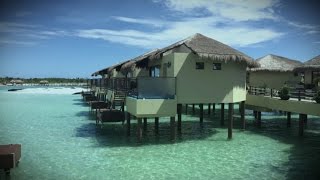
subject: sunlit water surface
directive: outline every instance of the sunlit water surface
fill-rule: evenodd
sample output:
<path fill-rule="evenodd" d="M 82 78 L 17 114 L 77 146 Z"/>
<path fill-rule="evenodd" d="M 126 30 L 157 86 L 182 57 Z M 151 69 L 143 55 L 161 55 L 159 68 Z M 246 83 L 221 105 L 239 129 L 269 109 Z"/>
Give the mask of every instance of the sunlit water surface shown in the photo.
<path fill-rule="evenodd" d="M 8 87 L 0 87 L 0 144 L 17 143 L 22 143 L 22 158 L 18 168 L 11 170 L 11 179 L 143 179 L 320 179 L 320 117 L 309 117 L 304 138 L 298 136 L 297 120 L 298 116 L 294 114 L 291 128 L 286 128 L 286 117 L 278 113 L 263 113 L 262 129 L 257 128 L 254 124 L 251 110 L 246 112 L 247 127 L 245 131 L 241 130 L 238 108 L 235 107 L 233 139 L 227 141 L 227 120 L 225 127 L 220 127 L 220 117 L 219 108 L 217 104 L 215 114 L 206 115 L 203 127 L 199 126 L 199 117 L 193 114 L 190 106 L 188 115 L 182 114 L 182 134 L 177 136 L 176 142 L 170 141 L 170 127 L 168 118 L 160 118 L 160 131 L 158 136 L 154 135 L 154 120 L 149 118 L 147 132 L 144 136 L 143 143 L 137 143 L 135 133 L 135 120 L 132 120 L 131 137 L 126 137 L 126 127 L 120 123 L 106 124 L 100 128 L 96 126 L 93 116 L 89 112 L 89 107 L 84 103 L 79 95 L 72 95 L 73 92 L 82 91 L 78 88 L 29 88 L 15 92 L 7 92 Z M 4 174 L 0 170 L 0 178 L 5 179 Z"/>

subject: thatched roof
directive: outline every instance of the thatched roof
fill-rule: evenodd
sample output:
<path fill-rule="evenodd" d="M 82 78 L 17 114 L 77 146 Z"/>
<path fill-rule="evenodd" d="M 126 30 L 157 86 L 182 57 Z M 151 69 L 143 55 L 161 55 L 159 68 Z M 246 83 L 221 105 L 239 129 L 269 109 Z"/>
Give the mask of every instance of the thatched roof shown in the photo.
<path fill-rule="evenodd" d="M 154 55 L 158 50 L 159 49 L 155 49 L 148 52 L 133 59 L 122 65 L 121 70 L 122 73 L 125 74 L 130 71 L 132 71 L 137 67 L 141 68 L 149 66 L 148 65 L 148 61 L 150 56 Z"/>
<path fill-rule="evenodd" d="M 47 84 L 50 83 L 46 80 L 42 80 L 38 83 L 43 84 Z"/>
<path fill-rule="evenodd" d="M 294 71 L 301 72 L 307 70 L 315 70 L 320 71 L 320 55 L 317 56 L 307 61 L 302 65 L 295 68 Z"/>
<path fill-rule="evenodd" d="M 148 60 L 155 60 L 160 59 L 163 54 L 168 51 L 177 47 L 184 45 L 188 48 L 194 53 L 202 57 L 208 58 L 214 60 L 223 61 L 228 62 L 226 61 L 245 62 L 250 68 L 259 66 L 252 58 L 237 50 L 232 48 L 231 47 L 201 34 L 197 33 L 197 34 L 166 47 L 161 49 L 156 49 L 139 56 L 133 59 L 119 63 L 113 66 L 103 69 L 92 74 L 94 76 L 107 72 L 108 74 L 112 72 L 113 69 L 121 70 L 122 73 L 125 74 L 129 71 L 131 71 L 136 67 L 142 68 L 148 66 Z"/>
<path fill-rule="evenodd" d="M 260 63 L 260 67 L 251 69 L 251 71 L 269 71 L 284 72 L 293 71 L 294 68 L 303 64 L 299 61 L 290 59 L 284 57 L 271 54 L 270 54 L 263 57 L 257 59 L 256 62 Z"/>
<path fill-rule="evenodd" d="M 10 83 L 22 84 L 24 82 L 22 80 L 18 79 L 14 80 L 11 80 Z"/>
<path fill-rule="evenodd" d="M 120 71 L 120 70 L 122 66 L 123 65 L 131 61 L 132 60 L 126 60 L 128 61 L 124 61 L 110 67 L 109 67 L 107 71 L 109 75 L 111 74 L 114 69 L 118 70 L 116 71 Z"/>
<path fill-rule="evenodd" d="M 198 33 L 196 34 L 183 40 L 161 49 L 155 53 L 152 57 L 149 57 L 153 60 L 160 59 L 163 54 L 164 53 L 179 46 L 184 45 L 188 48 L 194 53 L 200 56 L 201 57 L 209 58 L 213 60 L 223 61 L 227 62 L 228 61 L 233 61 L 244 62 L 250 67 L 256 67 L 259 65 L 255 62 L 254 62 L 252 58 L 237 50 L 229 46 L 210 38 Z"/>
<path fill-rule="evenodd" d="M 96 76 L 105 74 L 109 74 L 111 73 L 113 69 L 117 69 L 118 72 L 120 70 L 122 65 L 128 62 L 130 62 L 130 60 L 129 60 L 122 62 L 118 63 L 115 65 L 105 68 L 95 72 L 92 74 L 90 75 L 92 76 Z"/>

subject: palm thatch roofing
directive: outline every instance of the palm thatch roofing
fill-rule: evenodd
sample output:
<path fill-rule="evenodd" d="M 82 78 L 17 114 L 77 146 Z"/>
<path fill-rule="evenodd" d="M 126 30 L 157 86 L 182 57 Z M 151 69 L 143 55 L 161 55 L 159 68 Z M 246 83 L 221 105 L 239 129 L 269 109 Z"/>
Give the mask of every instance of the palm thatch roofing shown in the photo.
<path fill-rule="evenodd" d="M 295 68 L 294 71 L 298 72 L 302 72 L 308 70 L 313 70 L 320 71 L 320 55 L 317 56 L 307 61 L 302 65 Z"/>
<path fill-rule="evenodd" d="M 46 80 L 42 80 L 38 83 L 43 84 L 47 84 L 50 83 Z"/>
<path fill-rule="evenodd" d="M 117 71 L 121 70 L 122 73 L 125 74 L 130 71 L 137 67 L 142 68 L 147 67 L 149 61 L 154 61 L 160 59 L 164 53 L 178 47 L 184 45 L 188 48 L 195 54 L 208 59 L 229 62 L 227 61 L 241 62 L 245 62 L 250 68 L 259 67 L 259 64 L 255 62 L 252 58 L 237 50 L 229 46 L 210 38 L 198 33 L 190 37 L 175 43 L 171 45 L 161 49 L 156 49 L 139 56 L 130 60 L 125 61 L 112 66 L 93 73 L 92 76 L 104 74 L 107 72 L 109 75 L 113 69 L 117 68 Z"/>
<path fill-rule="evenodd" d="M 283 72 L 287 72 L 291 71 L 298 66 L 302 65 L 303 64 L 299 61 L 290 59 L 284 57 L 271 54 L 270 54 L 263 57 L 257 59 L 256 62 L 260 64 L 260 67 L 251 69 L 251 71 L 264 71 Z"/>
<path fill-rule="evenodd" d="M 183 40 L 161 49 L 155 53 L 150 57 L 151 60 L 155 60 L 160 59 L 163 54 L 164 53 L 170 50 L 180 46 L 184 45 L 188 48 L 195 54 L 200 56 L 201 57 L 208 58 L 212 60 L 223 61 L 227 62 L 229 61 L 240 62 L 244 62 L 250 67 L 258 67 L 258 65 L 252 58 L 237 50 L 231 47 L 213 39 L 198 33 L 196 33 L 196 34 Z"/>
<path fill-rule="evenodd" d="M 105 68 L 95 72 L 92 74 L 90 75 L 92 76 L 96 76 L 106 74 L 110 74 L 114 68 L 115 69 L 118 71 L 121 69 L 122 65 L 124 65 L 124 64 L 129 62 L 132 60 L 126 60 L 128 61 L 121 62 L 112 66 Z"/>
<path fill-rule="evenodd" d="M 22 84 L 24 82 L 22 80 L 18 79 L 14 80 L 11 80 L 10 83 Z"/>
<path fill-rule="evenodd" d="M 147 67 L 148 65 L 149 57 L 150 57 L 155 54 L 158 50 L 159 49 L 154 49 L 131 60 L 127 62 L 121 66 L 121 71 L 124 75 L 125 74 L 130 71 L 133 71 L 136 67 L 141 68 Z"/>

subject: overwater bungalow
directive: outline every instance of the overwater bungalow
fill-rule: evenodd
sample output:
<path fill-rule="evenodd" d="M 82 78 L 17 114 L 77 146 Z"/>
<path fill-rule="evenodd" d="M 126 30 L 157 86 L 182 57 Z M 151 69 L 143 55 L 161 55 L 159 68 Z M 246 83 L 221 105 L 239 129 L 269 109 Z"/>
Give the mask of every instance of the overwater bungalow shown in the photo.
<path fill-rule="evenodd" d="M 41 80 L 39 83 L 39 85 L 48 86 L 49 84 L 50 83 L 46 80 Z"/>
<path fill-rule="evenodd" d="M 24 82 L 22 80 L 18 79 L 13 79 L 15 80 L 11 80 L 10 83 L 10 84 L 15 85 L 23 85 Z"/>
<path fill-rule="evenodd" d="M 178 129 L 181 129 L 181 110 L 182 104 L 198 104 L 203 112 L 203 104 L 216 103 L 222 103 L 222 115 L 225 103 L 229 104 L 230 114 L 229 119 L 232 118 L 232 114 L 233 104 L 246 101 L 246 67 L 256 67 L 257 64 L 248 56 L 222 43 L 207 37 L 200 34 L 195 35 L 164 48 L 147 53 L 123 64 L 119 64 L 108 69 L 108 75 L 119 75 L 118 68 L 122 69 L 122 75 L 135 77 L 130 80 L 130 85 L 125 101 L 128 117 L 135 116 L 138 120 L 138 127 L 141 123 L 141 119 L 151 118 L 155 118 L 156 122 L 162 117 L 171 117 L 171 126 L 174 127 L 176 114 L 178 113 Z M 204 118 L 200 116 L 200 122 Z M 130 124 L 130 118 L 127 123 Z"/>
<path fill-rule="evenodd" d="M 320 55 L 317 56 L 305 62 L 304 64 L 297 67 L 293 70 L 297 73 L 300 73 L 303 77 L 306 88 L 308 88 L 319 87 L 320 79 Z"/>
<path fill-rule="evenodd" d="M 296 73 L 293 72 L 293 69 L 298 66 L 302 65 L 303 64 L 299 61 L 290 59 L 284 57 L 271 54 L 270 54 L 256 60 L 260 65 L 260 67 L 256 68 L 249 69 L 248 74 L 248 83 L 250 86 L 268 88 L 280 89 L 282 87 L 286 84 L 291 85 L 297 84 L 301 81 L 301 77 Z"/>

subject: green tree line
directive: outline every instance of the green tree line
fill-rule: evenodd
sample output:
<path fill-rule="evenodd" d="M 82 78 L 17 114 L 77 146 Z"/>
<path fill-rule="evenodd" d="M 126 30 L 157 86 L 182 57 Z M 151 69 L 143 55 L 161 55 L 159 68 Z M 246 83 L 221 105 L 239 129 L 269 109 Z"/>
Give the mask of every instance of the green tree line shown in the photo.
<path fill-rule="evenodd" d="M 87 81 L 87 79 L 83 78 L 22 78 L 4 77 L 0 77 L 0 82 L 1 84 L 5 84 L 10 83 L 11 80 L 22 80 L 24 84 L 25 83 L 29 83 L 38 84 L 41 82 L 39 81 L 45 80 L 49 82 L 47 83 L 86 83 Z"/>

